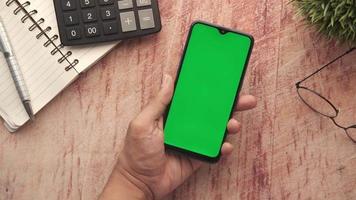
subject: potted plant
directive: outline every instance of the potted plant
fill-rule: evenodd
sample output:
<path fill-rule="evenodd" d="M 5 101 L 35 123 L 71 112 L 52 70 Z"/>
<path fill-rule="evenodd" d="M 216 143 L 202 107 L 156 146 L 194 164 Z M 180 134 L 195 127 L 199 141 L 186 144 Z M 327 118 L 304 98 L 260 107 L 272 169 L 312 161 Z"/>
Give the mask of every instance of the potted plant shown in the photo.
<path fill-rule="evenodd" d="M 340 41 L 349 43 L 355 45 L 356 43 L 356 0 L 293 0 L 298 9 L 298 13 L 304 16 L 309 23 L 317 28 L 318 32 L 324 34 L 330 38 L 335 38 Z"/>

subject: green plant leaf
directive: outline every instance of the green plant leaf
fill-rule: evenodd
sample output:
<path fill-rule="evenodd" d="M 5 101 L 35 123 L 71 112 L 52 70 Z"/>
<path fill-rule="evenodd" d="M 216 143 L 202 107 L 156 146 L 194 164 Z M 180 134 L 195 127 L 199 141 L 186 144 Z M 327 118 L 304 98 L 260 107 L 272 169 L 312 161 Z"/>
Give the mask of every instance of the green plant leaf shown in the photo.
<path fill-rule="evenodd" d="M 296 6 L 298 15 L 303 15 L 310 25 L 316 26 L 318 31 L 319 32 L 331 38 L 336 38 L 341 41 L 356 44 L 356 0 L 292 0 L 292 3 Z"/>

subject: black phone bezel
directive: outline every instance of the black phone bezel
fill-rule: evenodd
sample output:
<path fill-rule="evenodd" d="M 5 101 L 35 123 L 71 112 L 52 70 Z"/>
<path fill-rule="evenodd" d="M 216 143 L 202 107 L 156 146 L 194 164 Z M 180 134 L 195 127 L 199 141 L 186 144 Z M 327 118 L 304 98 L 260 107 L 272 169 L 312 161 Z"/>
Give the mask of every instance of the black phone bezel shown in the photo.
<path fill-rule="evenodd" d="M 186 53 L 194 26 L 200 24 L 206 25 L 219 30 L 221 34 L 225 34 L 229 32 L 235 33 L 240 35 L 247 36 L 251 40 L 251 44 L 246 60 L 237 91 L 235 97 L 233 107 L 230 113 L 230 118 L 232 117 L 236 104 L 238 100 L 239 94 L 241 90 L 246 72 L 252 52 L 254 45 L 254 39 L 252 35 L 235 30 L 224 27 L 210 23 L 202 21 L 194 21 L 191 26 L 189 33 L 187 37 L 186 42 L 180 63 L 177 72 L 177 76 L 175 82 L 174 88 L 176 88 L 184 59 L 186 55 Z M 215 163 L 219 161 L 221 156 L 221 150 L 216 157 L 210 157 L 194 152 L 174 146 L 165 143 L 166 149 L 175 151 L 182 154 L 187 155 L 195 159 L 202 161 L 211 163 Z M 164 125 L 163 130 L 166 124 L 166 120 L 170 111 L 171 103 L 168 106 L 164 116 Z M 224 138 L 220 148 L 220 150 L 226 138 L 228 132 L 226 128 L 224 135 Z M 173 96 L 174 98 L 174 93 Z"/>

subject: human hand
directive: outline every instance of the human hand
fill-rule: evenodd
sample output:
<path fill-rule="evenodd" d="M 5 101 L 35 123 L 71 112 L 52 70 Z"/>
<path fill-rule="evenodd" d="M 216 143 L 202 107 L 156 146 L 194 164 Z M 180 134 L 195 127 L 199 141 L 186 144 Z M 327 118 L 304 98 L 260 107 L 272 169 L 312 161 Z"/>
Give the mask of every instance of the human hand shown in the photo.
<path fill-rule="evenodd" d="M 164 145 L 163 122 L 163 114 L 173 95 L 173 82 L 171 76 L 165 75 L 161 88 L 158 94 L 130 124 L 126 138 L 124 147 L 120 155 L 117 163 L 101 197 L 102 200 L 113 199 L 161 199 L 179 186 L 201 166 L 203 162 L 172 152 L 166 152 Z M 256 99 L 252 96 L 249 95 L 245 96 L 241 96 L 237 104 L 235 112 L 252 109 L 256 106 Z M 240 123 L 235 119 L 231 119 L 228 123 L 227 127 L 229 134 L 235 134 L 240 131 L 241 127 Z M 232 153 L 233 147 L 231 143 L 225 142 L 222 147 L 221 152 L 222 156 L 226 156 Z"/>

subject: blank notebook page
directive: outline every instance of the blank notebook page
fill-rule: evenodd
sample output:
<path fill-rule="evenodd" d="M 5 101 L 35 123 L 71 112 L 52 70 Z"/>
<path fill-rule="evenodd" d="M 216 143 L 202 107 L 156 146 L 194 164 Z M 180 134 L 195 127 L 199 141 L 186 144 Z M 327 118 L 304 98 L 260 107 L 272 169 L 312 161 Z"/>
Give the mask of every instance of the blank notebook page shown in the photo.
<path fill-rule="evenodd" d="M 69 61 L 80 60 L 73 70 L 66 71 L 65 68 L 69 64 L 67 62 L 59 63 L 58 60 L 62 56 L 58 53 L 51 56 L 51 52 L 55 47 L 51 45 L 45 48 L 44 44 L 47 40 L 46 37 L 35 39 L 40 30 L 29 31 L 29 27 L 33 24 L 28 20 L 23 24 L 20 19 L 24 16 L 23 12 L 19 12 L 16 16 L 13 12 L 18 6 L 14 3 L 9 6 L 4 5 L 6 1 L 0 2 L 0 13 L 14 50 L 15 54 L 23 73 L 31 98 L 34 112 L 36 113 L 40 110 L 59 93 L 74 80 L 75 80 L 79 73 L 85 70 L 93 64 L 114 47 L 114 43 L 103 45 L 69 48 L 66 47 L 61 50 L 64 54 L 71 50 L 72 54 L 68 59 Z M 5 121 L 9 129 L 13 131 L 23 125 L 29 118 L 21 102 L 4 57 L 0 54 L 0 114 Z M 40 26 L 44 29 L 48 26 L 53 28 L 48 34 L 50 37 L 58 33 L 53 3 L 53 0 L 31 0 L 31 5 L 25 8 L 29 11 L 32 10 L 38 10 L 37 14 L 33 16 L 36 21 L 43 17 L 46 21 Z M 60 44 L 60 40 L 56 40 L 56 45 Z M 18 1 L 22 3 L 26 1 Z"/>

